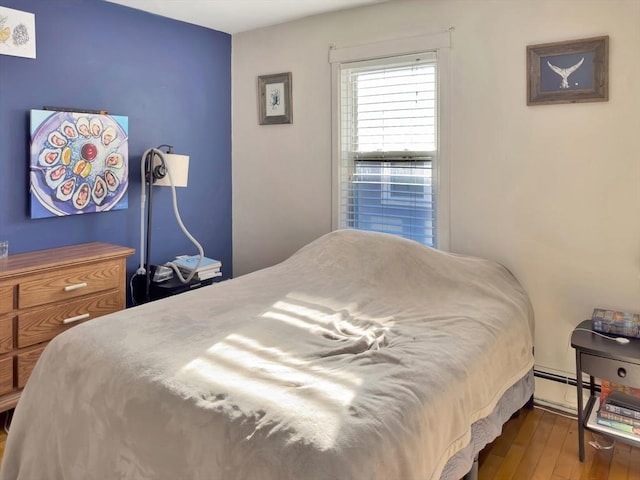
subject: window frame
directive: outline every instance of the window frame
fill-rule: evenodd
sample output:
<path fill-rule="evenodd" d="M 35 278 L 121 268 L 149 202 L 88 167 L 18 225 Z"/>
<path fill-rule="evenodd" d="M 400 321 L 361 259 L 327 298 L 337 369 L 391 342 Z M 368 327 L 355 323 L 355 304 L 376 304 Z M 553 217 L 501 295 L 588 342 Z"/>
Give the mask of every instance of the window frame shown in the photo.
<path fill-rule="evenodd" d="M 342 228 L 341 193 L 343 187 L 341 179 L 342 159 L 341 121 L 342 115 L 340 98 L 341 64 L 396 57 L 430 51 L 435 52 L 437 64 L 437 107 L 438 123 L 437 140 L 438 150 L 432 164 L 432 185 L 436 192 L 435 205 L 435 216 L 437 224 L 434 246 L 439 249 L 448 250 L 450 242 L 450 225 L 449 146 L 449 120 L 450 38 L 450 31 L 433 34 L 429 34 L 355 46 L 338 48 L 332 47 L 329 52 L 329 60 L 331 64 L 332 153 L 332 230 Z"/>

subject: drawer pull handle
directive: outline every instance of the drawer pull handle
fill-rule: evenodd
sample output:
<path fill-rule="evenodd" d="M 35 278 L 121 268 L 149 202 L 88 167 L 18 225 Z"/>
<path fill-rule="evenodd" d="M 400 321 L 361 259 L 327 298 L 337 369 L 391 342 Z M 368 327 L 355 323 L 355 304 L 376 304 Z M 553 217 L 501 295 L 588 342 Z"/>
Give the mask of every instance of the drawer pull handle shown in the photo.
<path fill-rule="evenodd" d="M 64 291 L 68 292 L 71 291 L 87 287 L 87 283 L 86 282 L 82 282 L 77 284 L 71 285 L 64 287 Z"/>
<path fill-rule="evenodd" d="M 63 324 L 68 324 L 76 322 L 90 317 L 90 313 L 86 313 L 75 316 L 67 318 L 62 321 Z"/>
<path fill-rule="evenodd" d="M 627 373 L 625 369 L 621 367 L 617 370 L 617 372 L 618 376 L 622 378 L 626 377 L 626 373 Z"/>

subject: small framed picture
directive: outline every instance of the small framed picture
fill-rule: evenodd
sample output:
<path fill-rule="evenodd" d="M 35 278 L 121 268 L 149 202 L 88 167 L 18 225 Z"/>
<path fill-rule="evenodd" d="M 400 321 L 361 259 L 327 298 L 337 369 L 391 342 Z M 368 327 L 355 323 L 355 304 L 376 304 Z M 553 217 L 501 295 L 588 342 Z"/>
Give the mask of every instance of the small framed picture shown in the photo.
<path fill-rule="evenodd" d="M 0 6 L 0 54 L 36 59 L 36 45 L 35 14 Z"/>
<path fill-rule="evenodd" d="M 603 36 L 578 40 L 527 46 L 527 105 L 608 101 L 608 36 Z"/>
<path fill-rule="evenodd" d="M 292 102 L 291 98 L 292 78 L 291 72 L 277 74 L 258 76 L 259 119 L 260 125 L 283 124 L 292 123 Z"/>

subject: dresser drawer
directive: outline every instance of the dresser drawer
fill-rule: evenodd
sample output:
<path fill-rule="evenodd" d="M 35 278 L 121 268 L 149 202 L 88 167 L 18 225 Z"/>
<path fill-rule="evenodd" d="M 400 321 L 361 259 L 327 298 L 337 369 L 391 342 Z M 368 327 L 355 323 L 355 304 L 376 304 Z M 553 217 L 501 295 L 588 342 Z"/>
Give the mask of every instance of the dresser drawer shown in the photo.
<path fill-rule="evenodd" d="M 626 362 L 619 361 L 594 355 L 582 353 L 580 357 L 581 361 L 581 367 L 582 371 L 596 377 L 609 380 L 614 382 L 633 387 L 640 385 L 640 365 Z"/>
<path fill-rule="evenodd" d="M 0 262 L 0 413 L 12 408 L 18 404 L 21 392 L 46 346 L 55 336 L 82 322 L 121 310 L 126 307 L 126 258 L 135 253 L 133 249 L 101 242 L 91 242 L 82 244 L 11 255 Z"/>
<path fill-rule="evenodd" d="M 17 388 L 23 388 L 26 384 L 39 358 L 47 345 L 44 345 L 38 348 L 17 354 L 17 374 L 16 383 Z"/>
<path fill-rule="evenodd" d="M 13 349 L 13 317 L 7 316 L 3 317 L 0 317 L 0 354 L 8 352 Z"/>
<path fill-rule="evenodd" d="M 124 309 L 121 303 L 121 296 L 119 292 L 110 292 L 102 294 L 86 297 L 54 306 L 46 307 L 26 313 L 19 314 L 17 325 L 17 347 L 21 348 L 49 340 L 68 329 L 81 322 Z"/>
<path fill-rule="evenodd" d="M 18 307 L 22 309 L 73 298 L 93 293 L 121 287 L 122 277 L 121 262 L 112 261 L 65 269 L 36 276 L 21 282 L 18 288 Z"/>
<path fill-rule="evenodd" d="M 0 395 L 11 392 L 13 388 L 13 357 L 7 357 L 7 358 L 0 360 Z"/>
<path fill-rule="evenodd" d="M 14 304 L 14 285 L 6 285 L 4 286 L 0 286 L 0 314 L 9 312 L 13 310 Z"/>

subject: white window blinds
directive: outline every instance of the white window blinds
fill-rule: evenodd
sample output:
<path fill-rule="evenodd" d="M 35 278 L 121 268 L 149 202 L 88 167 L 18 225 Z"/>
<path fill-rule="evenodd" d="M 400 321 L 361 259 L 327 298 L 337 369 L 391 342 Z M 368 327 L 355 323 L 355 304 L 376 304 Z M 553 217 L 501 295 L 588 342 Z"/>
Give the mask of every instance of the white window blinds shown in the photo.
<path fill-rule="evenodd" d="M 435 216 L 435 184 L 432 180 L 432 169 L 437 157 L 437 65 L 434 51 L 423 54 L 341 64 L 339 90 L 341 121 L 340 136 L 341 154 L 340 207 L 341 227 L 346 227 L 397 234 L 435 247 L 437 222 Z"/>

